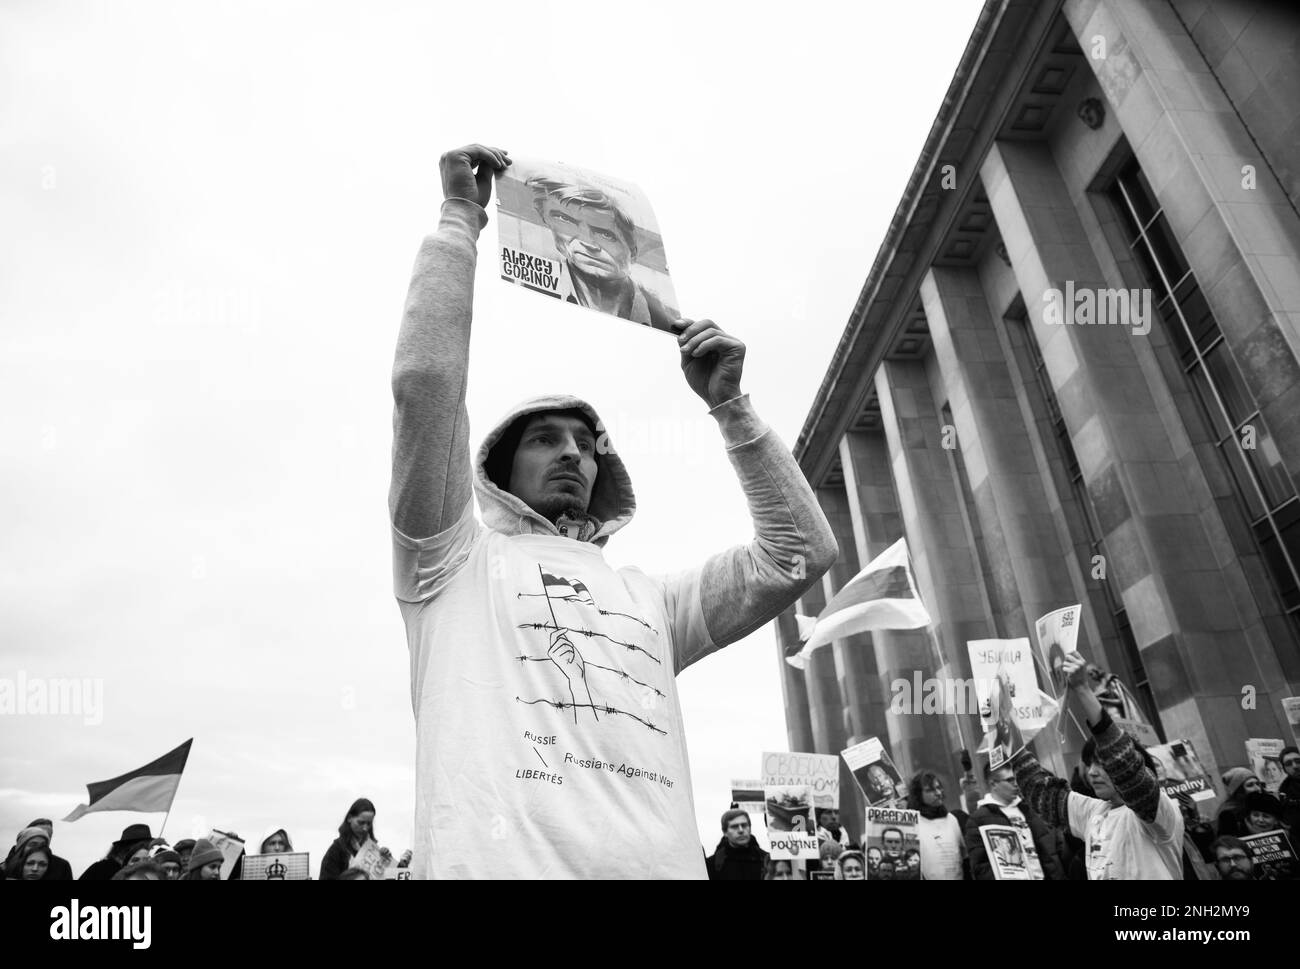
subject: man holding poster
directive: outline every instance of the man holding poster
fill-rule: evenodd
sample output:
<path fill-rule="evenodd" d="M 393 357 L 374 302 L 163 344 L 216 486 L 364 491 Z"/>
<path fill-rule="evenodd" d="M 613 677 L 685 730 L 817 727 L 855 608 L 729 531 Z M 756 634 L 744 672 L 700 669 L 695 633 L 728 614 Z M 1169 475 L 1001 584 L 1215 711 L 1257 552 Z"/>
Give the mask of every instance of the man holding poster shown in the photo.
<path fill-rule="evenodd" d="M 565 394 L 536 398 L 507 412 L 470 460 L 466 391 L 477 243 L 497 174 L 511 165 L 506 152 L 474 144 L 441 157 L 444 202 L 439 227 L 422 245 L 412 277 L 393 370 L 394 436 L 390 508 L 395 590 L 406 628 L 417 739 L 414 877 L 418 878 L 706 878 L 698 842 L 676 675 L 693 663 L 766 624 L 820 578 L 838 554 L 832 531 L 790 451 L 759 418 L 740 386 L 746 347 L 708 320 L 674 322 L 686 384 L 710 407 L 752 514 L 754 538 L 666 578 L 607 564 L 603 547 L 631 518 L 637 506 L 627 470 L 590 404 Z M 556 363 L 569 367 L 588 350 L 591 366 L 602 362 L 598 347 L 558 345 Z M 692 516 L 710 514 L 709 497 L 691 490 L 670 497 Z M 476 493 L 484 521 L 473 513 Z"/>

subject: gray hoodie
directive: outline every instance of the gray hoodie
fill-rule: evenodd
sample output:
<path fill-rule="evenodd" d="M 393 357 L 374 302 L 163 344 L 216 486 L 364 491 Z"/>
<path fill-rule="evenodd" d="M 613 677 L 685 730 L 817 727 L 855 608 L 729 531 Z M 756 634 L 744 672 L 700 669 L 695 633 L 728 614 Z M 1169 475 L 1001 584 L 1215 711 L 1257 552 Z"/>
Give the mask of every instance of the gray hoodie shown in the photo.
<path fill-rule="evenodd" d="M 417 259 L 396 356 L 393 480 L 390 496 L 396 594 L 406 624 L 418 740 L 414 877 L 706 877 L 696 829 L 675 675 L 693 662 L 768 623 L 829 568 L 837 552 L 828 524 L 791 454 L 742 396 L 712 409 L 754 518 L 755 538 L 672 576 L 649 576 L 634 568 L 613 569 L 604 561 L 603 546 L 631 517 L 637 507 L 628 473 L 590 404 L 564 394 L 535 399 L 513 407 L 485 437 L 471 466 L 464 400 L 477 237 L 487 214 L 471 201 L 447 200 L 438 231 L 426 240 Z M 509 425 L 524 413 L 582 409 L 600 432 L 597 476 L 588 511 L 599 524 L 586 542 L 561 536 L 555 525 L 491 482 L 484 468 L 489 454 Z M 472 514 L 471 486 L 482 510 L 482 523 Z"/>

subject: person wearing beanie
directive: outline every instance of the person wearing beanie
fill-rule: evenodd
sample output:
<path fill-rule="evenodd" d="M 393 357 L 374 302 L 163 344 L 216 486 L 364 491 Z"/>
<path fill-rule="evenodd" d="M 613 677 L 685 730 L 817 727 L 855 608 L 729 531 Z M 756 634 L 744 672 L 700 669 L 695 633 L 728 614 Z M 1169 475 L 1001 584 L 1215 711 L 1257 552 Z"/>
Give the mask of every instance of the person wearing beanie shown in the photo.
<path fill-rule="evenodd" d="M 124 829 L 120 838 L 112 844 L 105 858 L 95 862 L 84 871 L 79 880 L 93 881 L 98 880 L 111 880 L 112 876 L 123 867 L 132 849 L 140 843 L 152 840 L 152 835 L 149 826 L 144 824 L 133 824 Z"/>
<path fill-rule="evenodd" d="M 168 880 L 162 868 L 151 857 L 127 864 L 109 880 L 153 880 L 157 881 Z"/>
<path fill-rule="evenodd" d="M 721 825 L 723 835 L 713 855 L 706 860 L 709 880 L 762 880 L 769 856 L 767 852 L 763 851 L 752 834 L 750 815 L 742 809 L 730 809 L 722 814 Z"/>
<path fill-rule="evenodd" d="M 444 153 L 439 163 L 444 196 L 437 228 L 418 251 L 396 346 L 391 383 L 394 401 L 390 514 L 394 591 L 405 626 L 416 728 L 415 877 L 576 878 L 703 879 L 678 678 L 688 667 L 771 622 L 827 572 L 839 553 L 833 532 L 793 454 L 759 415 L 742 385 L 747 347 L 708 319 L 665 321 L 656 351 L 679 363 L 686 385 L 714 419 L 752 519 L 751 538 L 694 563 L 659 574 L 609 563 L 605 550 L 638 510 L 631 476 L 594 407 L 570 393 L 534 397 L 508 410 L 472 454 L 467 406 L 477 254 L 496 175 L 508 178 L 508 153 L 476 143 Z M 703 491 L 687 477 L 662 495 L 677 512 L 675 528 L 693 532 L 731 501 L 720 491 Z M 536 375 L 562 374 L 602 360 L 596 344 L 574 347 L 566 336 L 529 364 Z M 535 761 L 527 737 L 544 736 L 554 751 L 582 751 L 587 763 L 625 764 L 623 773 Z M 628 797 L 627 775 L 631 771 L 655 784 L 652 797 Z M 597 245 L 582 260 L 588 273 L 611 266 Z M 500 818 L 503 837 L 483 837 L 483 818 Z M 496 348 L 484 345 L 481 373 L 492 373 Z M 515 769 L 522 754 L 533 763 L 526 772 Z M 662 408 L 662 389 L 645 406 Z"/>
<path fill-rule="evenodd" d="M 6 866 L 22 845 L 34 839 L 43 839 L 43 846 L 49 849 L 49 867 L 42 880 L 51 881 L 73 881 L 72 869 L 67 860 L 54 854 L 51 847 L 53 823 L 50 819 L 39 818 L 32 821 L 19 833 L 16 843 L 10 850 L 2 864 Z"/>
<path fill-rule="evenodd" d="M 174 843 L 173 848 L 179 857 L 182 875 L 188 870 L 188 865 L 189 859 L 196 843 L 195 839 L 183 839 Z"/>
<path fill-rule="evenodd" d="M 1280 799 L 1265 791 L 1248 794 L 1244 803 L 1243 821 L 1246 834 L 1260 834 L 1285 828 L 1282 822 L 1283 805 Z"/>
<path fill-rule="evenodd" d="M 1244 820 L 1245 808 L 1245 800 L 1250 794 L 1264 791 L 1263 784 L 1250 768 L 1234 767 L 1224 772 L 1221 779 L 1224 785 L 1226 797 L 1216 816 L 1216 831 L 1218 836 L 1239 836 L 1246 833 Z"/>
<path fill-rule="evenodd" d="M 221 869 L 224 857 L 220 849 L 206 839 L 199 839 L 196 843 L 189 859 L 186 876 L 186 880 L 221 880 Z"/>
<path fill-rule="evenodd" d="M 165 880 L 179 880 L 183 874 L 179 855 L 175 850 L 164 846 L 161 850 L 156 850 L 151 859 L 159 868 L 162 872 Z"/>

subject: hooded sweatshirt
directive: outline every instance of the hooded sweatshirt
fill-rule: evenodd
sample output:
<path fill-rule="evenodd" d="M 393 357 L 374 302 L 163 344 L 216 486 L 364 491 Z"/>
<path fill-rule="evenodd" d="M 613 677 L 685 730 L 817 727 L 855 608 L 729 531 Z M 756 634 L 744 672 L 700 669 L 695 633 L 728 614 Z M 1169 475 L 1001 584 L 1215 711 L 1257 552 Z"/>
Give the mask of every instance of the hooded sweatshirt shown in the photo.
<path fill-rule="evenodd" d="M 712 409 L 753 515 L 756 539 L 673 576 L 652 576 L 632 567 L 614 569 L 605 561 L 604 546 L 633 516 L 636 501 L 626 469 L 605 433 L 597 440 L 598 470 L 588 509 L 593 524 L 574 539 L 490 480 L 485 465 L 493 447 L 517 417 L 542 411 L 578 409 L 600 430 L 599 416 L 586 402 L 563 394 L 538 398 L 512 408 L 486 436 L 471 465 L 464 399 L 477 237 L 487 214 L 471 201 L 446 201 L 438 231 L 421 246 L 411 285 L 392 378 L 395 401 L 393 482 L 390 495 L 395 591 L 406 627 L 417 738 L 417 791 L 413 869 L 415 878 L 706 878 L 697 837 L 685 740 L 675 676 L 689 665 L 771 621 L 827 569 L 837 553 L 827 522 L 788 449 L 761 423 L 744 395 Z M 481 509 L 481 522 L 472 513 L 471 486 Z"/>

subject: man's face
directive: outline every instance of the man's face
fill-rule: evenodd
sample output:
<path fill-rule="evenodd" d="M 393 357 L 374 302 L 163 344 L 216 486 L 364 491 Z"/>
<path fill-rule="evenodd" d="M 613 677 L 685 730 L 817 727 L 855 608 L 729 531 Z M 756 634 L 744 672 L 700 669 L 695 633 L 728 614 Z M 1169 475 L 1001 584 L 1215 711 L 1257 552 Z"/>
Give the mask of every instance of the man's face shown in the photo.
<path fill-rule="evenodd" d="M 565 509 L 586 512 L 597 475 L 596 440 L 584 421 L 572 416 L 545 413 L 530 417 L 514 454 L 508 490 L 545 518 L 552 521 Z"/>
<path fill-rule="evenodd" d="M 937 807 L 943 804 L 944 790 L 941 782 L 935 780 L 928 785 L 922 788 L 922 801 L 926 806 L 933 807 Z"/>
<path fill-rule="evenodd" d="M 1215 851 L 1215 862 L 1222 880 L 1253 880 L 1253 862 L 1248 853 L 1240 848 L 1221 846 Z"/>
<path fill-rule="evenodd" d="M 892 830 L 884 833 L 882 840 L 885 854 L 895 858 L 901 855 L 903 844 L 902 833 Z"/>
<path fill-rule="evenodd" d="M 879 848 L 873 847 L 868 849 L 866 853 L 868 864 L 873 870 L 878 867 L 882 859 L 882 854 Z"/>
<path fill-rule="evenodd" d="M 573 202 L 567 203 L 548 197 L 542 212 L 544 222 L 554 235 L 556 247 L 567 261 L 582 274 L 604 280 L 620 279 L 628 276 L 632 253 L 631 249 L 619 230 L 612 212 Z"/>
<path fill-rule="evenodd" d="M 833 832 L 838 830 L 838 811 L 830 809 L 824 809 L 818 812 L 818 822 L 821 827 Z"/>
<path fill-rule="evenodd" d="M 1282 762 L 1283 767 L 1287 775 L 1292 778 L 1300 779 L 1300 753 L 1288 753 L 1285 757 Z"/>
<path fill-rule="evenodd" d="M 1008 804 L 1020 795 L 1013 771 L 1009 769 L 1000 769 L 990 774 L 990 791 L 1001 803 Z"/>
<path fill-rule="evenodd" d="M 893 788 L 892 781 L 887 772 L 881 767 L 876 764 L 868 768 L 868 777 L 872 784 L 876 786 L 881 792 L 887 792 L 892 793 Z"/>
<path fill-rule="evenodd" d="M 738 847 L 744 846 L 750 839 L 751 824 L 748 816 L 739 816 L 734 818 L 729 822 L 725 833 L 729 844 Z"/>

